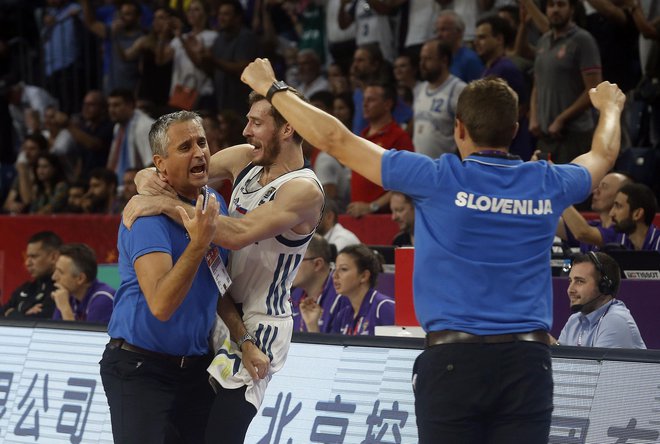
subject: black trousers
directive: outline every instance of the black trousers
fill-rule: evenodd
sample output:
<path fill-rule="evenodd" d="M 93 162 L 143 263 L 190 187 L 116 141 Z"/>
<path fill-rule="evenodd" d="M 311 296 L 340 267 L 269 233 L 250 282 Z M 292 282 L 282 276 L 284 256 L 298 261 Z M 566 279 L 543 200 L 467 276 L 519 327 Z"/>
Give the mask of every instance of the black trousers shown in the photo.
<path fill-rule="evenodd" d="M 243 444 L 244 442 L 246 433 L 252 420 L 257 413 L 257 409 L 245 399 L 246 386 L 236 389 L 224 389 L 220 384 L 216 384 L 218 392 L 213 403 L 206 431 L 206 444 Z"/>
<path fill-rule="evenodd" d="M 534 342 L 515 342 L 498 344 L 448 344 L 429 347 L 416 360 L 413 371 L 413 384 L 415 395 L 415 408 L 420 444 L 508 444 L 516 442 L 530 444 L 546 444 L 548 440 L 552 410 L 553 384 L 549 346 Z"/>
<path fill-rule="evenodd" d="M 214 392 L 208 381 L 207 368 L 212 359 L 211 355 L 195 361 L 190 367 L 180 368 L 173 362 L 107 346 L 100 363 L 102 380 L 110 409 L 114 442 L 118 444 L 159 444 L 182 443 L 199 444 L 204 442 L 204 434 L 214 396 Z"/>

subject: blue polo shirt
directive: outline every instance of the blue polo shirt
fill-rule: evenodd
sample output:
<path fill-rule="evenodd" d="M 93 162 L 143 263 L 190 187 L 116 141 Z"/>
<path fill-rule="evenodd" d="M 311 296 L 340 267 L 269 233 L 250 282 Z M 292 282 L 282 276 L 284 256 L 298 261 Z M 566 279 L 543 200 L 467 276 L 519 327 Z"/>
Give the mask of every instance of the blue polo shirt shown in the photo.
<path fill-rule="evenodd" d="M 515 158 L 473 155 L 462 161 L 456 156 L 442 156 L 437 160 L 415 153 L 391 150 L 384 154 L 381 167 L 384 188 L 410 194 L 415 205 L 415 266 L 413 276 L 414 301 L 417 318 L 426 331 L 455 330 L 481 335 L 523 332 L 539 329 L 550 330 L 552 318 L 552 297 L 550 255 L 556 226 L 563 210 L 571 204 L 584 200 L 590 192 L 591 180 L 588 170 L 578 165 L 551 165 L 544 161 L 524 163 Z"/>
<path fill-rule="evenodd" d="M 219 292 L 211 273 L 204 259 L 200 263 L 191 287 L 183 302 L 168 321 L 159 321 L 150 311 L 137 279 L 134 264 L 138 258 L 149 253 L 162 252 L 171 256 L 174 265 L 190 242 L 185 228 L 163 215 L 138 218 L 129 231 L 122 222 L 119 228 L 118 238 L 120 286 L 115 295 L 114 310 L 108 328 L 109 335 L 114 338 L 122 338 L 129 343 L 145 349 L 177 356 L 203 355 L 209 353 L 209 336 L 214 323 Z M 227 209 L 223 199 L 217 192 L 213 191 L 221 205 L 220 214 L 227 215 Z M 221 255 L 225 265 L 227 262 L 227 250 L 221 249 Z"/>

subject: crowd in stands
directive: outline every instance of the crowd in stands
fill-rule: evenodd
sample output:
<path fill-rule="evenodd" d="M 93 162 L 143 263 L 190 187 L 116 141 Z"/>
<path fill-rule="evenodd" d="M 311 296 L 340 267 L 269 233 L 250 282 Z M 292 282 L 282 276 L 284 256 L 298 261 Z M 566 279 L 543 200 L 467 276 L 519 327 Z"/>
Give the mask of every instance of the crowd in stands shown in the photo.
<path fill-rule="evenodd" d="M 250 90 L 239 80 L 243 70 L 255 57 L 269 57 L 278 76 L 356 133 L 382 146 L 419 152 L 433 158 L 456 155 L 454 118 L 458 96 L 469 81 L 493 75 L 506 80 L 519 98 L 519 130 L 509 150 L 525 160 L 549 160 L 563 164 L 589 149 L 596 119 L 586 92 L 603 80 L 615 81 L 627 95 L 621 150 L 645 148 L 646 169 L 660 166 L 660 57 L 660 12 L 656 0 L 284 0 L 47 0 L 38 2 L 17 2 L 3 6 L 0 31 L 0 195 L 4 214 L 44 214 L 67 213 L 119 214 L 136 191 L 133 178 L 138 170 L 153 163 L 147 135 L 155 118 L 178 109 L 196 109 L 202 116 L 211 154 L 246 140 L 242 135 Z M 345 167 L 332 157 L 305 144 L 306 155 L 323 186 L 328 200 L 318 232 L 331 247 L 331 253 L 307 251 L 311 261 L 302 268 L 314 266 L 320 277 L 303 290 L 320 296 L 310 307 L 299 301 L 302 330 L 329 329 L 328 309 L 344 310 L 334 305 L 337 285 L 348 299 L 346 320 L 372 316 L 364 304 L 382 305 L 383 295 L 371 294 L 377 274 L 358 238 L 337 222 L 339 213 L 356 217 L 389 212 L 401 231 L 391 243 L 398 246 L 414 245 L 414 211 L 409 196 L 387 192 Z M 600 221 L 589 224 L 575 208 L 567 210 L 556 234 L 584 252 L 613 242 L 634 249 L 660 249 L 660 230 L 653 225 L 660 185 L 660 175 L 625 171 L 605 177 L 590 202 Z M 333 331 L 372 332 L 375 317 L 362 326 L 347 321 Z M 231 183 L 214 184 L 227 201 L 231 195 Z M 339 270 L 350 270 L 351 278 L 328 284 Z M 90 270 L 82 284 L 88 289 L 95 277 Z M 75 263 L 83 250 L 67 257 Z"/>

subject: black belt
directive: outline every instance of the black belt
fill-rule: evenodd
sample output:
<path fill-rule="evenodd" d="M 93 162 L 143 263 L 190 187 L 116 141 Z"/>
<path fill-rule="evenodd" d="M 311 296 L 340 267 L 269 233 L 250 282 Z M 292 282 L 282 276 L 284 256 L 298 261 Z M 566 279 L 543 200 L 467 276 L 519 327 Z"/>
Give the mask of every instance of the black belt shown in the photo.
<path fill-rule="evenodd" d="M 489 344 L 519 342 L 537 342 L 550 345 L 549 337 L 547 332 L 542 330 L 537 330 L 529 332 L 495 335 L 474 335 L 466 332 L 447 330 L 442 330 L 427 333 L 425 343 L 426 347 L 443 344 L 464 343 L 476 343 Z"/>
<path fill-rule="evenodd" d="M 113 338 L 108 342 L 108 347 L 111 349 L 121 348 L 120 349 L 139 354 L 170 362 L 181 368 L 187 368 L 199 362 L 203 359 L 207 357 L 207 355 L 177 356 L 166 354 L 145 349 L 131 344 L 120 338 Z"/>

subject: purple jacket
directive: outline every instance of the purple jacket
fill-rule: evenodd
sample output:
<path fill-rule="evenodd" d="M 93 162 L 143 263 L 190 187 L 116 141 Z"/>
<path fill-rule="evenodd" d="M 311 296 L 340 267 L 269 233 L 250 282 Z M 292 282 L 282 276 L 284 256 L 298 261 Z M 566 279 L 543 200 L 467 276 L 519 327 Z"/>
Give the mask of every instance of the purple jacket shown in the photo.
<path fill-rule="evenodd" d="M 76 321 L 108 324 L 112 313 L 115 290 L 106 284 L 95 279 L 81 302 L 71 295 L 69 299 Z M 62 315 L 59 309 L 56 309 L 53 316 L 53 320 L 62 320 Z"/>
<path fill-rule="evenodd" d="M 375 335 L 375 326 L 394 325 L 395 315 L 395 306 L 394 299 L 379 292 L 371 287 L 364 298 L 356 317 L 351 304 L 338 311 L 336 318 L 332 322 L 332 333 L 338 333 L 348 335 Z"/>

